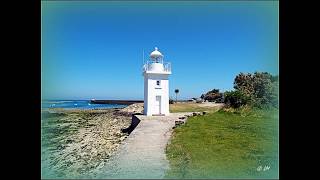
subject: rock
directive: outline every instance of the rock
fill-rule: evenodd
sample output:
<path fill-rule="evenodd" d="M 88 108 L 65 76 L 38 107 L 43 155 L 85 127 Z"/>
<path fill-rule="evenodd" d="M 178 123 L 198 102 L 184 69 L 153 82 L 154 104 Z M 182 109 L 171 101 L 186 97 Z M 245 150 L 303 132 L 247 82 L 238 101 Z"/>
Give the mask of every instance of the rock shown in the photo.
<path fill-rule="evenodd" d="M 52 165 L 52 169 L 59 167 L 67 170 L 70 175 L 74 172 L 78 173 L 88 171 L 93 167 L 98 166 L 102 159 L 109 158 L 108 154 L 111 154 L 117 150 L 122 141 L 126 139 L 128 136 L 121 132 L 121 128 L 130 126 L 131 120 L 131 113 L 114 113 L 122 110 L 118 109 L 116 110 L 93 110 L 81 112 L 68 112 L 64 118 L 65 119 L 59 118 L 51 127 L 59 129 L 62 127 L 69 127 L 66 129 L 72 130 L 72 134 L 58 138 L 59 144 L 54 147 L 55 148 L 49 151 L 55 154 L 55 158 L 49 161 L 57 161 L 56 165 Z M 139 106 L 133 106 L 130 110 L 131 112 L 138 111 Z M 74 164 L 70 165 L 70 161 L 74 162 Z M 83 118 L 78 118 L 79 116 L 83 116 Z M 64 166 L 69 168 L 62 167 Z"/>
<path fill-rule="evenodd" d="M 73 140 L 69 139 L 68 140 L 67 138 L 66 143 L 68 143 L 68 144 L 73 142 Z"/>
<path fill-rule="evenodd" d="M 175 121 L 175 126 L 177 126 L 185 123 L 183 122 L 185 121 Z"/>

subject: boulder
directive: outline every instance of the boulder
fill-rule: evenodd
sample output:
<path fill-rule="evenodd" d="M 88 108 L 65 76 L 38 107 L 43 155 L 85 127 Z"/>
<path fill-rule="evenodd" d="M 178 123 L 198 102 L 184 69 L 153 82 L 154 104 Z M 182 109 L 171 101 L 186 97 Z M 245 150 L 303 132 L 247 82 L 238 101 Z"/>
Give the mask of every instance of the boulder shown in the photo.
<path fill-rule="evenodd" d="M 184 121 L 175 121 L 175 127 L 180 126 L 178 125 L 184 124 Z"/>

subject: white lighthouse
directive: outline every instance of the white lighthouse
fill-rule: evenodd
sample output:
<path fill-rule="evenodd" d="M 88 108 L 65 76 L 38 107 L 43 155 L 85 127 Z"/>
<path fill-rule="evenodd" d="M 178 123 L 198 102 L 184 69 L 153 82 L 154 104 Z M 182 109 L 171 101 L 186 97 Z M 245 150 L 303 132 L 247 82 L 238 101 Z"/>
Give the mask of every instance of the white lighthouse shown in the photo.
<path fill-rule="evenodd" d="M 150 60 L 145 63 L 143 67 L 144 85 L 144 114 L 148 116 L 169 115 L 169 82 L 168 77 L 171 73 L 171 65 L 169 62 L 163 63 L 163 55 L 159 52 L 156 46 L 155 49 L 150 55 Z"/>

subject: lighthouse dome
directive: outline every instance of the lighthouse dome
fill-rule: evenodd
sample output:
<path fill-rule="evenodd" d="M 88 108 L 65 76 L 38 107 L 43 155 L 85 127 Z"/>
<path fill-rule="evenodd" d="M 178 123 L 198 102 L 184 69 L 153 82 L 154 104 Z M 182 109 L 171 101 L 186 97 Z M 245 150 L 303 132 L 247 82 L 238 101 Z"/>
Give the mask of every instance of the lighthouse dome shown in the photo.
<path fill-rule="evenodd" d="M 152 52 L 151 52 L 150 56 L 152 59 L 156 59 L 160 57 L 162 57 L 164 56 L 160 53 L 162 52 L 159 52 L 157 47 L 154 48 L 156 49 Z"/>

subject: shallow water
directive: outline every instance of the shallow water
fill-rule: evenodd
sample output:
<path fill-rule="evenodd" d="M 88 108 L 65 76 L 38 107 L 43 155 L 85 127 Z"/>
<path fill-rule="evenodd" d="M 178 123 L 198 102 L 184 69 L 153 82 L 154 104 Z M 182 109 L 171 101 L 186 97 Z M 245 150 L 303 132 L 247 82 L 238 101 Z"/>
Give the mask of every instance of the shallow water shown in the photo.
<path fill-rule="evenodd" d="M 42 109 L 51 108 L 57 108 L 76 109 L 93 109 L 110 108 L 123 108 L 127 106 L 128 105 L 110 104 L 91 104 L 89 100 L 49 100 L 45 101 L 42 101 Z"/>

